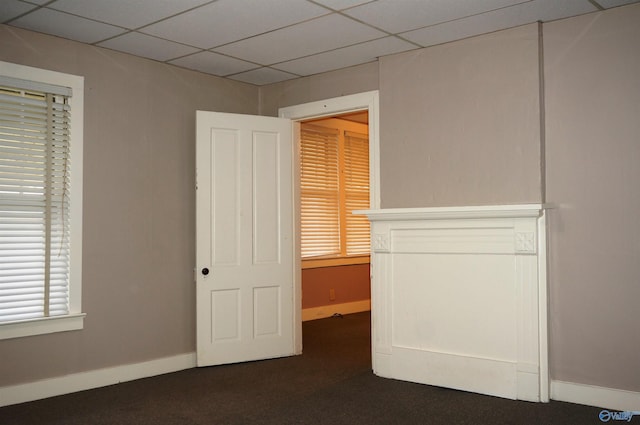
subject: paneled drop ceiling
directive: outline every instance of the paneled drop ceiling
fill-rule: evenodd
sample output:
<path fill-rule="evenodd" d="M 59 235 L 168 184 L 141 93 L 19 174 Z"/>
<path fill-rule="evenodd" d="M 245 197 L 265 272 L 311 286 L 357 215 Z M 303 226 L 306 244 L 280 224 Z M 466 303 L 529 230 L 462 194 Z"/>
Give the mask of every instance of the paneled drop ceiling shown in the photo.
<path fill-rule="evenodd" d="M 115 50 L 211 74 L 257 85 L 273 83 L 375 61 L 378 57 L 429 46 L 538 21 L 545 22 L 633 3 L 638 0 L 330 0 L 0 0 L 0 22 L 6 24 Z"/>

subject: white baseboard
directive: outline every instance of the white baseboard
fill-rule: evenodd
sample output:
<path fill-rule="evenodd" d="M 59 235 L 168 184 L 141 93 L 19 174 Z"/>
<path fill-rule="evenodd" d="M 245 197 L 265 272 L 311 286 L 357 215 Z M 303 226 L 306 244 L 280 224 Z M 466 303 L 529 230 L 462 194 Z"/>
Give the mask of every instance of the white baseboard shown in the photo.
<path fill-rule="evenodd" d="M 325 318 L 329 317 L 336 313 L 343 315 L 367 311 L 371 311 L 371 304 L 370 300 L 364 300 L 339 304 L 335 304 L 323 306 L 304 309 L 302 311 L 302 320 L 306 321 Z"/>
<path fill-rule="evenodd" d="M 640 392 L 635 392 L 617 389 L 607 388 L 581 384 L 551 380 L 551 399 L 561 401 L 599 407 L 607 409 L 623 411 L 640 411 Z"/>
<path fill-rule="evenodd" d="M 10 386 L 0 387 L 0 407 L 81 391 L 192 368 L 196 366 L 196 356 L 194 352 L 180 355 L 133 364 L 119 366 Z M 560 401 L 593 406 L 622 411 L 640 411 L 640 392 L 615 389 L 551 380 L 551 399 Z M 370 310 L 370 300 L 307 309 L 303 310 L 303 320 L 311 320 L 329 317 L 335 313 L 348 314 Z"/>
<path fill-rule="evenodd" d="M 196 356 L 194 352 L 180 355 L 143 362 L 139 363 L 106 368 L 27 383 L 10 386 L 0 387 L 0 407 L 15 404 L 86 390 L 134 380 L 192 368 L 196 366 Z"/>

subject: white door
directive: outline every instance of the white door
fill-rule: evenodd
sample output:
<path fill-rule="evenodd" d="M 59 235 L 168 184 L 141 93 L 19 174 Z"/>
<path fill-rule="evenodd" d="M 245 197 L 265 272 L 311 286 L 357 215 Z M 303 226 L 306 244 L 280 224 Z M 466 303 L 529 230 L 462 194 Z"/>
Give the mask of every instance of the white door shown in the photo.
<path fill-rule="evenodd" d="M 288 119 L 196 111 L 196 237 L 197 365 L 204 366 L 279 357 L 294 354 L 293 286 L 294 282 L 294 234 L 292 166 L 292 124 Z"/>

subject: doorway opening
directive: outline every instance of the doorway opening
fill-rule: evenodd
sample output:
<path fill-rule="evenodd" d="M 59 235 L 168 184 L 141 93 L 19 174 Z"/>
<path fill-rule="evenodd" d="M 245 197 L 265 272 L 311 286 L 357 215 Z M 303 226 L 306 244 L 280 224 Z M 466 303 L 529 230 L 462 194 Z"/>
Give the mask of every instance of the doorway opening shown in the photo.
<path fill-rule="evenodd" d="M 300 128 L 303 122 L 322 120 L 328 117 L 365 121 L 368 129 L 369 153 L 369 181 L 370 185 L 369 198 L 369 209 L 380 209 L 379 158 L 379 102 L 378 91 L 372 91 L 353 95 L 350 95 L 283 108 L 279 112 L 279 116 L 294 121 L 294 134 L 299 136 Z M 300 224 L 300 187 L 298 174 L 295 178 L 296 206 L 297 210 L 294 214 L 297 220 L 296 227 L 298 231 L 296 250 L 296 270 L 297 274 L 294 285 L 294 331 L 294 347 L 297 354 L 302 353 L 302 323 L 303 319 L 302 302 L 302 264 L 299 234 Z M 299 150 L 295 150 L 294 159 L 294 170 L 299 173 L 300 169 Z M 367 300 L 366 302 L 370 308 L 372 323 L 376 312 L 376 306 Z M 325 297 L 332 297 L 331 288 L 325 288 Z M 368 260 L 361 267 L 369 270 Z M 375 334 L 375 328 L 371 328 L 372 334 Z M 299 142 L 294 144 L 299 149 Z M 371 288 L 369 284 L 369 291 L 371 294 Z M 333 268 L 329 266 L 326 270 Z"/>
<path fill-rule="evenodd" d="M 370 311 L 369 222 L 365 216 L 352 214 L 354 210 L 369 210 L 369 170 L 368 111 L 364 110 L 300 121 L 299 131 L 300 165 L 300 225 L 302 280 L 302 320 L 306 321 L 366 311 Z"/>

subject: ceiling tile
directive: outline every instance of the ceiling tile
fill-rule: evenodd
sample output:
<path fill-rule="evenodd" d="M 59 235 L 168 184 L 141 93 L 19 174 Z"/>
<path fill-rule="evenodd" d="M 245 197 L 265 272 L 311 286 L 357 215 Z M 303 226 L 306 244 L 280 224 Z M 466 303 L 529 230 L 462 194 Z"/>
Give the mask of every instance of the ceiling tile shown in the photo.
<path fill-rule="evenodd" d="M 432 26 L 400 34 L 405 38 L 425 47 L 512 27 L 535 22 L 553 20 L 595 11 L 595 7 L 586 0 L 564 0 L 560 2 L 553 0 L 535 0 L 527 3 L 513 6 L 506 8 Z"/>
<path fill-rule="evenodd" d="M 257 85 L 262 85 L 275 83 L 291 79 L 298 78 L 298 76 L 281 71 L 269 68 L 260 68 L 255 70 L 254 70 L 231 76 L 229 78 L 240 81 Z"/>
<path fill-rule="evenodd" d="M 39 32 L 41 32 L 90 44 L 102 40 L 121 34 L 124 30 L 120 28 L 105 24 L 100 23 L 49 9 L 41 8 L 12 22 L 11 25 Z"/>
<path fill-rule="evenodd" d="M 164 61 L 195 53 L 199 50 L 198 49 L 147 35 L 135 32 L 131 32 L 111 39 L 98 44 L 100 46 L 160 61 Z"/>
<path fill-rule="evenodd" d="M 282 62 L 313 54 L 383 37 L 387 34 L 337 14 L 333 14 L 299 24 L 224 46 L 214 50 L 239 58 L 266 65 Z"/>
<path fill-rule="evenodd" d="M 133 29 L 154 22 L 158 20 L 209 2 L 210 0 L 134 0 L 58 0 L 47 7 L 107 23 Z"/>
<path fill-rule="evenodd" d="M 205 51 L 174 60 L 170 61 L 170 63 L 183 67 L 220 76 L 225 76 L 249 70 L 257 67 L 257 65 L 211 52 Z"/>
<path fill-rule="evenodd" d="M 580 0 L 564 0 L 560 2 L 553 0 L 535 0 L 529 3 L 523 4 L 520 8 L 520 14 L 525 14 L 533 19 L 529 22 L 546 21 L 544 22 L 570 17 L 597 11 L 598 9 L 588 1 Z"/>
<path fill-rule="evenodd" d="M 344 13 L 355 18 L 392 33 L 397 33 L 424 27 L 485 12 L 520 3 L 526 3 L 528 0 L 459 0 L 454 2 L 450 0 L 433 0 L 429 1 L 419 0 L 403 0 L 400 7 L 397 0 L 379 0 L 345 11 Z"/>
<path fill-rule="evenodd" d="M 437 44 L 538 21 L 546 22 L 595 11 L 601 7 L 608 8 L 634 3 L 638 0 L 328 0 L 38 0 L 0 0 L 0 22 L 8 21 L 12 25 L 121 51 L 209 73 L 255 84 L 265 84 L 342 68 L 372 61 L 381 56 Z M 391 37 L 389 33 L 398 33 L 401 38 Z M 132 32 L 125 29 L 140 29 Z"/>
<path fill-rule="evenodd" d="M 211 48 L 276 29 L 328 13 L 328 10 L 309 2 L 297 0 L 277 0 L 277 12 L 274 13 L 274 2 L 261 0 L 219 0 L 215 2 L 197 9 L 149 26 L 143 29 L 142 32 L 202 48 Z"/>
<path fill-rule="evenodd" d="M 597 3 L 601 5 L 602 7 L 607 8 L 611 8 L 638 2 L 640 0 L 597 0 Z"/>
<path fill-rule="evenodd" d="M 334 10 L 342 10 L 372 1 L 373 0 L 315 0 L 316 2 L 325 6 L 329 7 Z"/>
<path fill-rule="evenodd" d="M 396 37 L 391 36 L 336 50 L 278 64 L 272 67 L 300 75 L 306 76 L 314 74 L 338 69 L 373 61 L 382 56 L 401 52 L 418 48 L 417 46 L 402 40 Z"/>
<path fill-rule="evenodd" d="M 2 0 L 2 4 L 0 7 L 0 23 L 3 23 L 16 17 L 33 9 L 38 6 L 25 3 L 21 1 L 15 0 Z"/>

